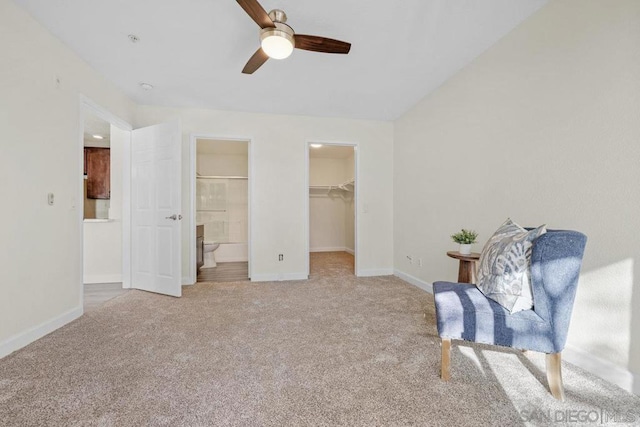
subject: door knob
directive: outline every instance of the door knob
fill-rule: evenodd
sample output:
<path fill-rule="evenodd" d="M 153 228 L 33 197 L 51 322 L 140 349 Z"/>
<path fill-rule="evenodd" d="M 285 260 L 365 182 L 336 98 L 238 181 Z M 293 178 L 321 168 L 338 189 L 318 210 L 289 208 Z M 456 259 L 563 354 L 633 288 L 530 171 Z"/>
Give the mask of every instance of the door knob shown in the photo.
<path fill-rule="evenodd" d="M 170 219 L 175 221 L 176 220 L 180 220 L 182 219 L 182 215 L 173 214 L 173 215 L 167 217 L 164 219 Z"/>

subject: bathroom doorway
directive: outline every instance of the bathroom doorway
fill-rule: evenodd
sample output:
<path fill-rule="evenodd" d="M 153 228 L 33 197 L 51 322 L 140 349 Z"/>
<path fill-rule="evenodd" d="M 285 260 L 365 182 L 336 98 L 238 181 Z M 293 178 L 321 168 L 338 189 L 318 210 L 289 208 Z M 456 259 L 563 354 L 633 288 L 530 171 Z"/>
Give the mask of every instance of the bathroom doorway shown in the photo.
<path fill-rule="evenodd" d="M 197 282 L 228 282 L 249 280 L 249 256 L 250 238 L 249 207 L 250 203 L 249 192 L 249 141 L 205 138 L 195 138 L 195 219 L 196 253 L 195 266 Z"/>
<path fill-rule="evenodd" d="M 309 262 L 308 271 L 309 277 L 318 276 L 340 276 L 356 274 L 357 246 L 356 229 L 357 181 L 357 147 L 352 144 L 319 143 L 311 142 L 307 146 L 308 158 L 308 242 Z"/>

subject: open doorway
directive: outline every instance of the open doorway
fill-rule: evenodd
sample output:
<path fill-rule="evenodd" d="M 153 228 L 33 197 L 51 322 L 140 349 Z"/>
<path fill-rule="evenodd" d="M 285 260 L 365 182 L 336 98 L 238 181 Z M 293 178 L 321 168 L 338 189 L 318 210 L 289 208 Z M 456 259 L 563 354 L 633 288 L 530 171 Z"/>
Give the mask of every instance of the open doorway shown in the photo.
<path fill-rule="evenodd" d="M 228 282 L 249 280 L 249 141 L 196 138 L 195 143 L 195 172 L 196 260 L 197 282 Z"/>
<path fill-rule="evenodd" d="M 123 260 L 125 255 L 123 251 L 123 226 L 124 168 L 125 153 L 129 140 L 129 132 L 113 125 L 100 111 L 85 105 L 83 110 L 81 155 L 82 155 L 82 211 L 83 260 L 83 303 L 85 311 L 98 307 L 104 302 L 121 294 L 127 290 L 123 288 Z"/>
<path fill-rule="evenodd" d="M 356 274 L 356 206 L 357 202 L 356 183 L 356 146 L 320 143 L 309 143 L 308 150 L 309 216 L 309 276 L 340 276 Z"/>
<path fill-rule="evenodd" d="M 81 109 L 78 160 L 78 203 L 81 207 L 78 217 L 82 248 L 80 292 L 82 306 L 87 298 L 86 285 L 110 284 L 108 291 L 97 290 L 101 302 L 114 296 L 117 290 L 133 288 L 179 297 L 181 293 L 182 254 L 181 237 L 181 129 L 178 121 L 162 123 L 133 130 L 131 126 L 81 94 L 80 101 Z M 86 150 L 108 149 L 108 156 L 103 153 L 92 161 Z M 83 171 L 87 159 L 86 180 Z M 94 161 L 99 164 L 94 168 L 89 164 Z M 91 188 L 85 181 L 95 181 Z M 85 199 L 89 206 L 85 215 Z M 95 147 L 96 141 L 101 141 L 101 146 Z"/>

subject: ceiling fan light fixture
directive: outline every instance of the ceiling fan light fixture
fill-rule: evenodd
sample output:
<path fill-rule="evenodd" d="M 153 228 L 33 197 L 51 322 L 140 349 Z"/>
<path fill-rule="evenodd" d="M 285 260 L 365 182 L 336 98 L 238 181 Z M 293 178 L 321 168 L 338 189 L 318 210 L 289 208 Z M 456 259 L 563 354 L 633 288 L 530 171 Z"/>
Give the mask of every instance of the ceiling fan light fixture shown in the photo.
<path fill-rule="evenodd" d="M 237 0 L 237 2 L 257 25 L 261 28 L 260 35 L 261 47 L 256 50 L 242 70 L 242 74 L 252 74 L 270 59 L 283 59 L 290 56 L 294 48 L 316 52 L 338 54 L 348 54 L 351 48 L 350 43 L 325 37 L 303 34 L 296 34 L 290 26 L 286 24 L 287 18 L 286 13 L 279 9 L 271 10 L 268 14 L 260 4 L 258 0 Z"/>
<path fill-rule="evenodd" d="M 295 46 L 294 36 L 293 30 L 285 24 L 277 22 L 275 28 L 272 27 L 263 29 L 260 34 L 262 50 L 272 59 L 284 59 L 290 56 Z"/>

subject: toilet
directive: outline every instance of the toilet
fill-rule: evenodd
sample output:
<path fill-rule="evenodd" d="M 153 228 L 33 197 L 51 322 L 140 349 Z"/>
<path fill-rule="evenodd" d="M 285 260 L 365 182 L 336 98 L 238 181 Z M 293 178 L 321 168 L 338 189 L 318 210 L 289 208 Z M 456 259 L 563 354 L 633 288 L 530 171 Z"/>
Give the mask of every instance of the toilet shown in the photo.
<path fill-rule="evenodd" d="M 217 266 L 215 259 L 214 252 L 220 245 L 220 243 L 210 242 L 204 242 L 204 251 L 203 249 L 204 257 L 204 263 L 201 268 L 209 268 Z"/>

